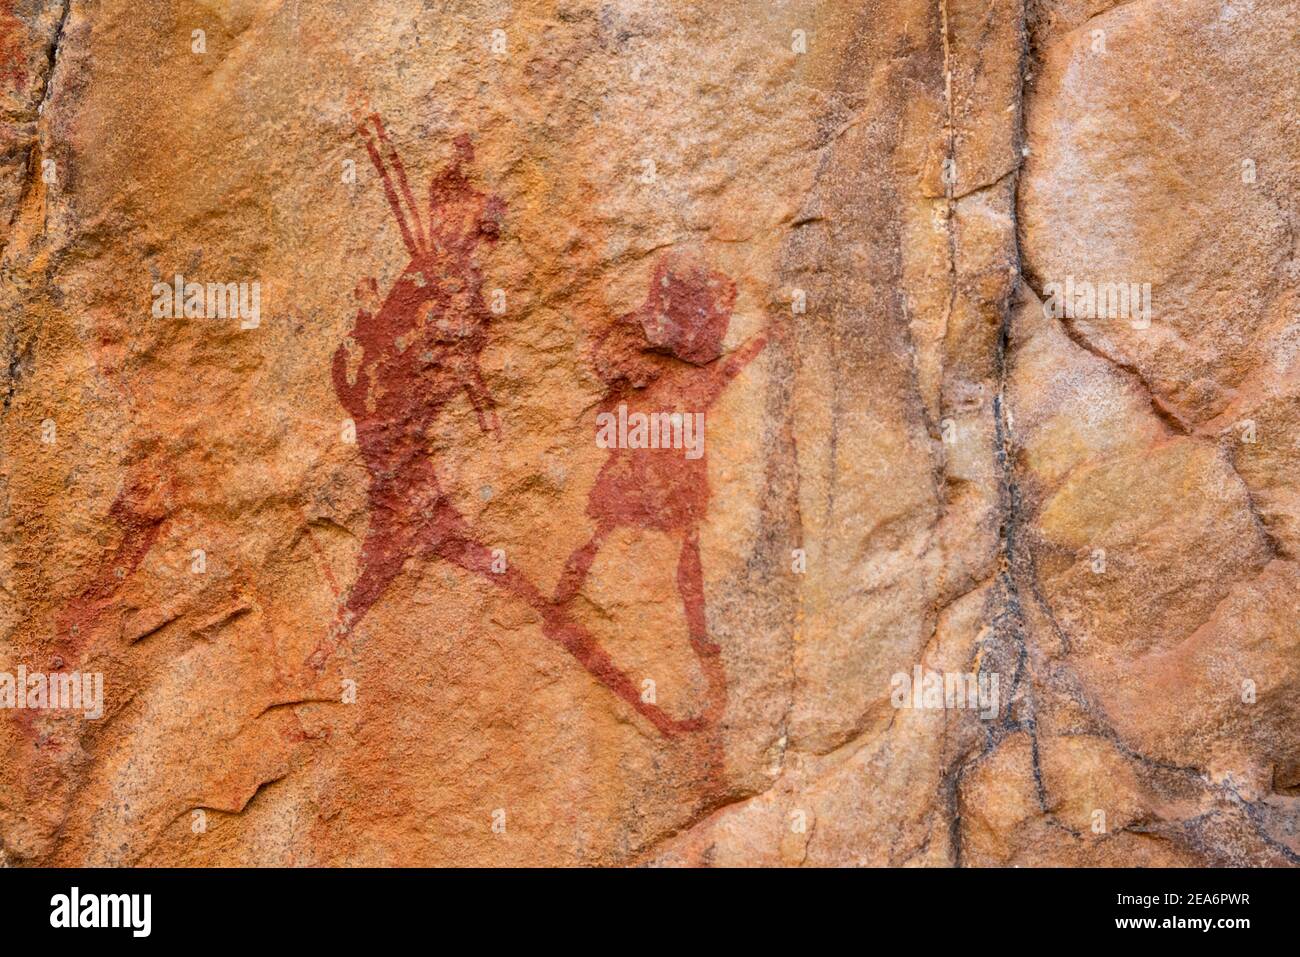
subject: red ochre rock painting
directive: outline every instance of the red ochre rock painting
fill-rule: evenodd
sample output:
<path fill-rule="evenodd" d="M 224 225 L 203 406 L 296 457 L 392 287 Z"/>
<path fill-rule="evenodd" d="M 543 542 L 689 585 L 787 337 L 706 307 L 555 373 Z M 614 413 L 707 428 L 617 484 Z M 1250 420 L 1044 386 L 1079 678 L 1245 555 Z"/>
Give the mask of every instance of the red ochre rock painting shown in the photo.
<path fill-rule="evenodd" d="M 370 479 L 368 506 L 370 520 L 357 575 L 328 634 L 308 661 L 318 671 L 380 598 L 408 559 L 437 557 L 486 578 L 539 612 L 545 636 L 563 646 L 586 670 L 666 736 L 701 730 L 718 722 L 726 702 L 726 679 L 718 647 L 708 635 L 698 532 L 708 506 L 707 457 L 687 458 L 674 449 L 613 449 L 589 495 L 587 512 L 597 526 L 591 540 L 569 555 L 554 596 L 546 596 L 515 568 L 493 571 L 493 550 L 475 538 L 440 486 L 425 433 L 449 401 L 463 391 L 477 412 L 480 429 L 499 434 L 499 424 L 478 364 L 491 315 L 482 297 L 481 250 L 497 239 L 505 210 L 501 201 L 474 188 L 468 178 L 475 151 L 466 135 L 455 139 L 453 160 L 431 183 L 427 208 L 422 216 L 403 164 L 377 115 L 358 126 L 411 260 L 376 310 L 378 286 L 369 278 L 356 291 L 362 301 L 350 339 L 333 356 L 332 379 L 338 398 L 355 422 L 358 445 Z M 664 256 L 657 264 L 643 306 L 615 320 L 597 342 L 592 359 L 607 390 L 600 409 L 610 412 L 622 403 L 635 408 L 708 410 L 726 386 L 766 345 L 763 337 L 753 340 L 724 360 L 721 349 L 735 299 L 735 284 L 722 274 L 682 257 Z M 697 715 L 677 718 L 642 697 L 636 683 L 571 615 L 571 605 L 609 533 L 624 527 L 665 531 L 681 540 L 676 580 L 692 646 L 708 684 L 708 705 Z"/>

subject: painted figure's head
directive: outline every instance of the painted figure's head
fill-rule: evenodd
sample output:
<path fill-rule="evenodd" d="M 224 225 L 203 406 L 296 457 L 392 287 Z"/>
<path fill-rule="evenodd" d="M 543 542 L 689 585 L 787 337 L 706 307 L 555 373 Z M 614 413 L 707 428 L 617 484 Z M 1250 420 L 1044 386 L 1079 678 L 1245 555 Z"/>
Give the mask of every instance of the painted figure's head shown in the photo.
<path fill-rule="evenodd" d="M 442 171 L 432 179 L 429 192 L 430 244 L 435 255 L 466 257 L 472 253 L 482 241 L 495 242 L 499 235 L 504 206 L 499 198 L 487 195 L 472 186 L 466 172 L 473 161 L 474 149 L 468 136 L 463 134 L 454 139 L 452 159 Z"/>
<path fill-rule="evenodd" d="M 695 365 L 704 365 L 717 359 L 722 354 L 722 343 L 728 328 L 736 294 L 735 285 L 727 276 L 683 256 L 666 255 L 656 264 L 646 302 L 638 312 L 638 318 L 650 349 Z"/>
<path fill-rule="evenodd" d="M 671 367 L 675 361 L 701 367 L 719 358 L 736 296 L 735 284 L 725 275 L 683 255 L 666 255 L 656 263 L 644 303 L 636 310 L 620 317 L 598 337 L 594 350 L 596 371 L 609 386 L 625 383 L 637 389 L 645 386 Z"/>

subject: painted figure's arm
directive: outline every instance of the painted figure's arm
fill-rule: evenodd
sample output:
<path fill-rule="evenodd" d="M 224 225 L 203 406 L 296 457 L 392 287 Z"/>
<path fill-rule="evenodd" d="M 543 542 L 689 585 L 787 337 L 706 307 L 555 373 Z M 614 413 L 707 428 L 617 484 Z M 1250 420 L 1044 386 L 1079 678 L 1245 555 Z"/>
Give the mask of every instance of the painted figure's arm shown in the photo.
<path fill-rule="evenodd" d="M 334 353 L 332 361 L 332 378 L 336 393 L 344 406 L 354 418 L 360 418 L 364 414 L 369 377 L 364 373 L 368 342 L 373 344 L 375 311 L 381 308 L 377 281 L 371 276 L 358 282 L 353 294 L 359 303 L 351 335 Z M 360 352 L 355 383 L 349 384 L 347 370 L 349 356 L 355 349 Z"/>
<path fill-rule="evenodd" d="M 331 369 L 334 388 L 344 408 L 355 417 L 360 415 L 364 405 L 363 391 L 365 387 L 364 378 L 359 367 L 356 383 L 349 384 L 347 370 L 349 351 L 346 344 L 341 344 L 336 350 L 333 356 Z M 369 316 L 365 312 L 358 312 L 358 323 Z M 362 348 L 358 343 L 354 348 Z"/>
<path fill-rule="evenodd" d="M 714 379 L 713 384 L 714 396 L 718 395 L 726 385 L 742 371 L 765 347 L 768 341 L 766 334 L 762 334 L 751 339 L 727 357 L 722 363 Z"/>
<path fill-rule="evenodd" d="M 476 412 L 480 427 L 485 432 L 493 432 L 500 439 L 500 427 L 491 396 L 485 384 L 482 379 L 481 372 L 475 363 L 466 381 L 465 388 L 467 396 Z"/>

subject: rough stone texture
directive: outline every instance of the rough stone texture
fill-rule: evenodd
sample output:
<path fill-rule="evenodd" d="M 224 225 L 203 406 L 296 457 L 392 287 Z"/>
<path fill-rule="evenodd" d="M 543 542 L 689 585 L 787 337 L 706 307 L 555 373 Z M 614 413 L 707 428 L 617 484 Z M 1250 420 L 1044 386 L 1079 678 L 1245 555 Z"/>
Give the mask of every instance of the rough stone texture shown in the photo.
<path fill-rule="evenodd" d="M 1297 67 L 1300 13 L 1294 0 L 894 0 L 757 3 L 588 2 L 0 0 L 0 394 L 0 672 L 103 673 L 104 717 L 30 708 L 0 712 L 0 853 L 7 864 L 1281 865 L 1300 861 L 1300 567 Z M 618 408 L 706 413 L 706 455 L 598 447 L 595 417 Z M 916 667 L 1000 678 L 998 713 L 894 706 L 893 678 Z M 259 282 L 261 320 L 155 317 L 155 282 Z M 1065 281 L 1151 284 L 1151 323 L 1055 314 L 1043 306 Z"/>

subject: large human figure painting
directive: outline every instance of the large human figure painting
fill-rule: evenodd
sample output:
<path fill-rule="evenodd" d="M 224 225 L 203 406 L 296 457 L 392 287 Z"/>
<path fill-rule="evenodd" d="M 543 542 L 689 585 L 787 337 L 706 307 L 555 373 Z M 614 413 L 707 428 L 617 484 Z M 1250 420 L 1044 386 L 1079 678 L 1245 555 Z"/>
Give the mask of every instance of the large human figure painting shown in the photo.
<path fill-rule="evenodd" d="M 467 136 L 455 139 L 453 160 L 431 181 L 426 207 L 417 202 L 401 160 L 377 114 L 358 125 L 411 260 L 381 302 L 376 281 L 364 280 L 356 291 L 362 302 L 350 338 L 333 354 L 332 379 L 338 398 L 355 422 L 358 447 L 369 476 L 369 524 L 354 584 L 340 603 L 335 622 L 310 659 L 319 670 L 380 598 L 410 558 L 438 558 L 485 577 L 538 611 L 545 635 L 567 649 L 592 675 L 667 736 L 712 727 L 722 717 L 728 687 L 719 647 L 708 635 L 699 535 L 709 502 L 706 454 L 691 458 L 669 448 L 612 449 L 588 497 L 587 513 L 596 528 L 591 539 L 568 556 L 554 594 L 546 595 L 515 568 L 496 565 L 491 547 L 477 540 L 440 485 L 427 445 L 427 431 L 450 401 L 463 394 L 475 410 L 480 429 L 499 435 L 499 421 L 478 364 L 491 316 L 483 297 L 482 252 L 498 238 L 506 214 L 503 202 L 471 185 L 474 150 Z M 764 338 L 754 339 L 724 359 L 721 352 L 737 291 L 729 277 L 685 258 L 668 256 L 657 262 L 644 305 L 612 322 L 597 339 L 592 359 L 606 391 L 600 407 L 707 411 L 728 384 L 764 347 Z M 610 533 L 626 527 L 664 532 L 680 541 L 676 581 L 691 645 L 707 683 L 707 705 L 693 716 L 675 717 L 642 695 L 638 684 L 573 616 L 573 603 Z"/>

